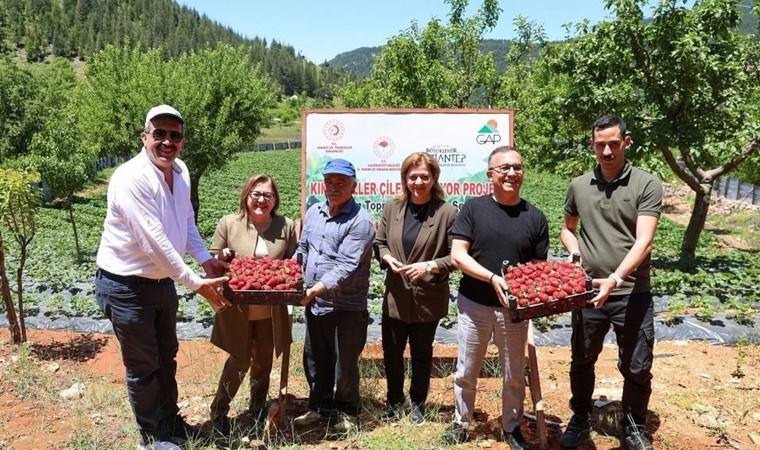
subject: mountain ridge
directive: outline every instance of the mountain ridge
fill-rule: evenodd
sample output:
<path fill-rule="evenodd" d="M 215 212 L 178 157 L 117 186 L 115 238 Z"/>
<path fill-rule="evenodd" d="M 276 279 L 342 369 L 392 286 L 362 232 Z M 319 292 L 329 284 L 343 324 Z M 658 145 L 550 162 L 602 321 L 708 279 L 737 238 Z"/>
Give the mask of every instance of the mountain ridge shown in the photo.
<path fill-rule="evenodd" d="M 372 60 L 382 52 L 382 45 L 372 47 L 361 47 L 340 53 L 326 63 L 330 66 L 353 72 L 362 78 L 370 75 Z M 508 51 L 512 41 L 508 39 L 483 39 L 480 48 L 483 53 L 493 53 L 497 71 L 501 73 L 507 67 L 504 58 Z M 737 4 L 740 8 L 742 15 L 739 31 L 743 34 L 758 33 L 758 20 L 756 15 L 747 14 L 753 7 L 753 0 L 737 0 Z M 646 23 L 652 19 L 645 19 Z"/>

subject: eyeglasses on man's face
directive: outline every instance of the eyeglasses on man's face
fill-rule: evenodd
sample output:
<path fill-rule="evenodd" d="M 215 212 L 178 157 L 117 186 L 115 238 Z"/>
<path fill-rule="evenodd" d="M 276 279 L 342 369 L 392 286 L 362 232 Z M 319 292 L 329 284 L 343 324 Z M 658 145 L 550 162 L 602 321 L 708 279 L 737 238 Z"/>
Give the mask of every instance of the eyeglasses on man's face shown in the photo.
<path fill-rule="evenodd" d="M 262 198 L 266 200 L 266 201 L 270 201 L 274 199 L 274 194 L 270 192 L 252 191 L 248 194 L 251 199 L 257 199 Z"/>
<path fill-rule="evenodd" d="M 179 131 L 170 131 L 160 128 L 154 128 L 150 133 L 153 139 L 157 141 L 165 141 L 168 135 L 171 141 L 176 144 L 180 142 L 184 138 L 184 134 Z"/>
<path fill-rule="evenodd" d="M 523 164 L 504 164 L 502 165 L 493 167 L 489 167 L 488 170 L 496 172 L 502 174 L 508 174 L 510 170 L 514 170 L 517 174 L 518 173 L 523 171 Z"/>

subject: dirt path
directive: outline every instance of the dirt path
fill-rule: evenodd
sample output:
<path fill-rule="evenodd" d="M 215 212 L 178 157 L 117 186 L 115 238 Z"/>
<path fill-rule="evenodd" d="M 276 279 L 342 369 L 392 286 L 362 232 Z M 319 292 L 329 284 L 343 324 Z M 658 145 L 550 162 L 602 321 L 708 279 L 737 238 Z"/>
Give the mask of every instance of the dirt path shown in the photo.
<path fill-rule="evenodd" d="M 119 349 L 113 336 L 30 330 L 31 354 L 19 354 L 16 346 L 9 344 L 7 329 L 0 333 L 0 418 L 0 447 L 12 449 L 105 448 L 133 448 L 136 435 L 126 399 Z M 648 428 L 653 431 L 656 445 L 659 449 L 758 448 L 752 439 L 760 439 L 760 346 L 718 347 L 695 341 L 681 342 L 665 341 L 655 345 L 654 392 L 650 406 Z M 456 346 L 435 345 L 436 367 L 428 403 L 430 421 L 419 429 L 404 421 L 394 425 L 386 425 L 376 420 L 384 393 L 380 345 L 367 345 L 362 360 L 362 393 L 368 401 L 362 417 L 362 433 L 345 441 L 325 441 L 323 428 L 299 434 L 289 431 L 283 436 L 284 442 L 306 449 L 385 448 L 386 434 L 423 444 L 410 444 L 402 448 L 441 448 L 440 435 L 451 420 L 453 409 L 452 372 L 456 358 Z M 178 374 L 182 412 L 191 423 L 202 424 L 225 356 L 204 340 L 181 341 Z M 569 355 L 568 348 L 539 347 L 538 356 L 545 409 L 549 423 L 549 448 L 559 448 L 557 441 L 561 428 L 558 424 L 569 419 L 567 374 Z M 616 368 L 616 347 L 610 345 L 602 354 L 598 365 L 596 398 L 603 396 L 613 402 L 596 412 L 597 430 L 582 449 L 617 449 L 619 444 L 615 436 L 622 382 Z M 468 442 L 456 449 L 507 448 L 493 436 L 499 427 L 500 381 L 492 372 L 495 352 L 491 349 L 478 389 L 476 418 L 479 425 Z M 308 393 L 300 362 L 301 346 L 295 343 L 291 365 L 289 420 L 306 409 L 305 399 Z M 86 385 L 82 399 L 64 400 L 57 393 L 77 382 Z M 538 444 L 534 423 L 527 419 L 522 427 L 530 443 Z M 233 416 L 244 408 L 245 396 L 240 394 L 233 405 Z M 279 381 L 275 368 L 272 379 L 272 394 Z M 531 403 L 526 401 L 526 412 L 532 411 Z"/>

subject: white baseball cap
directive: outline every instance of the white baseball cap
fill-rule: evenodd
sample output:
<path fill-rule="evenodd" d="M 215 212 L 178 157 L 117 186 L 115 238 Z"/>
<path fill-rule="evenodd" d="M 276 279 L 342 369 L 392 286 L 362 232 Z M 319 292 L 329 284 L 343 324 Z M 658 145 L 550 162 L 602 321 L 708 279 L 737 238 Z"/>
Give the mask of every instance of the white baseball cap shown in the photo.
<path fill-rule="evenodd" d="M 184 121 L 180 113 L 174 108 L 170 106 L 165 104 L 161 104 L 150 109 L 150 110 L 147 114 L 144 127 L 147 129 L 151 121 L 155 118 L 159 116 L 165 116 L 163 115 L 171 116 L 178 120 L 184 124 Z"/>

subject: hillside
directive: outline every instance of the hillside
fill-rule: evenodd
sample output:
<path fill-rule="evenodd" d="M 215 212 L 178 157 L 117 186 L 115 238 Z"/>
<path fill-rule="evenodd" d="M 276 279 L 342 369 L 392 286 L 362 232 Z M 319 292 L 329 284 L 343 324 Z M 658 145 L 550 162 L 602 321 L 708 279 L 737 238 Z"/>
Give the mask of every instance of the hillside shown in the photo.
<path fill-rule="evenodd" d="M 214 47 L 220 43 L 249 47 L 253 62 L 261 64 L 263 68 L 281 87 L 284 95 L 305 92 L 311 97 L 330 98 L 337 87 L 352 79 L 353 75 L 342 70 L 318 66 L 308 61 L 292 47 L 274 40 L 270 41 L 256 37 L 249 39 L 195 11 L 172 0 L 34 0 L 2 0 L 0 4 L 0 54 L 21 55 L 30 63 L 39 62 L 51 56 L 85 60 L 109 44 L 135 46 L 147 49 L 162 47 L 167 58 L 174 58 L 186 52 L 202 50 L 208 46 Z"/>
<path fill-rule="evenodd" d="M 370 74 L 372 63 L 375 57 L 380 54 L 382 47 L 379 46 L 375 47 L 361 47 L 356 49 L 341 53 L 326 63 L 330 66 L 344 69 L 352 72 L 362 77 L 366 77 Z"/>
<path fill-rule="evenodd" d="M 370 74 L 372 62 L 375 56 L 379 55 L 382 50 L 382 46 L 375 47 L 363 47 L 345 52 L 339 54 L 328 62 L 329 67 L 340 68 L 354 73 L 361 77 L 365 77 Z M 506 64 L 505 57 L 511 45 L 511 41 L 506 39 L 484 39 L 480 46 L 480 50 L 484 53 L 492 53 L 496 64 L 497 72 L 502 73 L 506 68 Z M 742 19 L 739 29 L 742 34 L 758 34 L 758 22 L 757 15 L 753 15 L 749 13 L 753 6 L 753 0 L 740 0 L 737 2 L 742 15 Z"/>
<path fill-rule="evenodd" d="M 352 72 L 361 77 L 367 77 L 370 73 L 373 60 L 382 50 L 381 46 L 375 47 L 363 47 L 341 53 L 326 63 L 331 67 L 338 68 Z M 496 68 L 500 73 L 507 67 L 504 58 L 511 44 L 510 40 L 485 39 L 480 46 L 480 50 L 485 53 L 493 53 L 496 64 Z"/>

